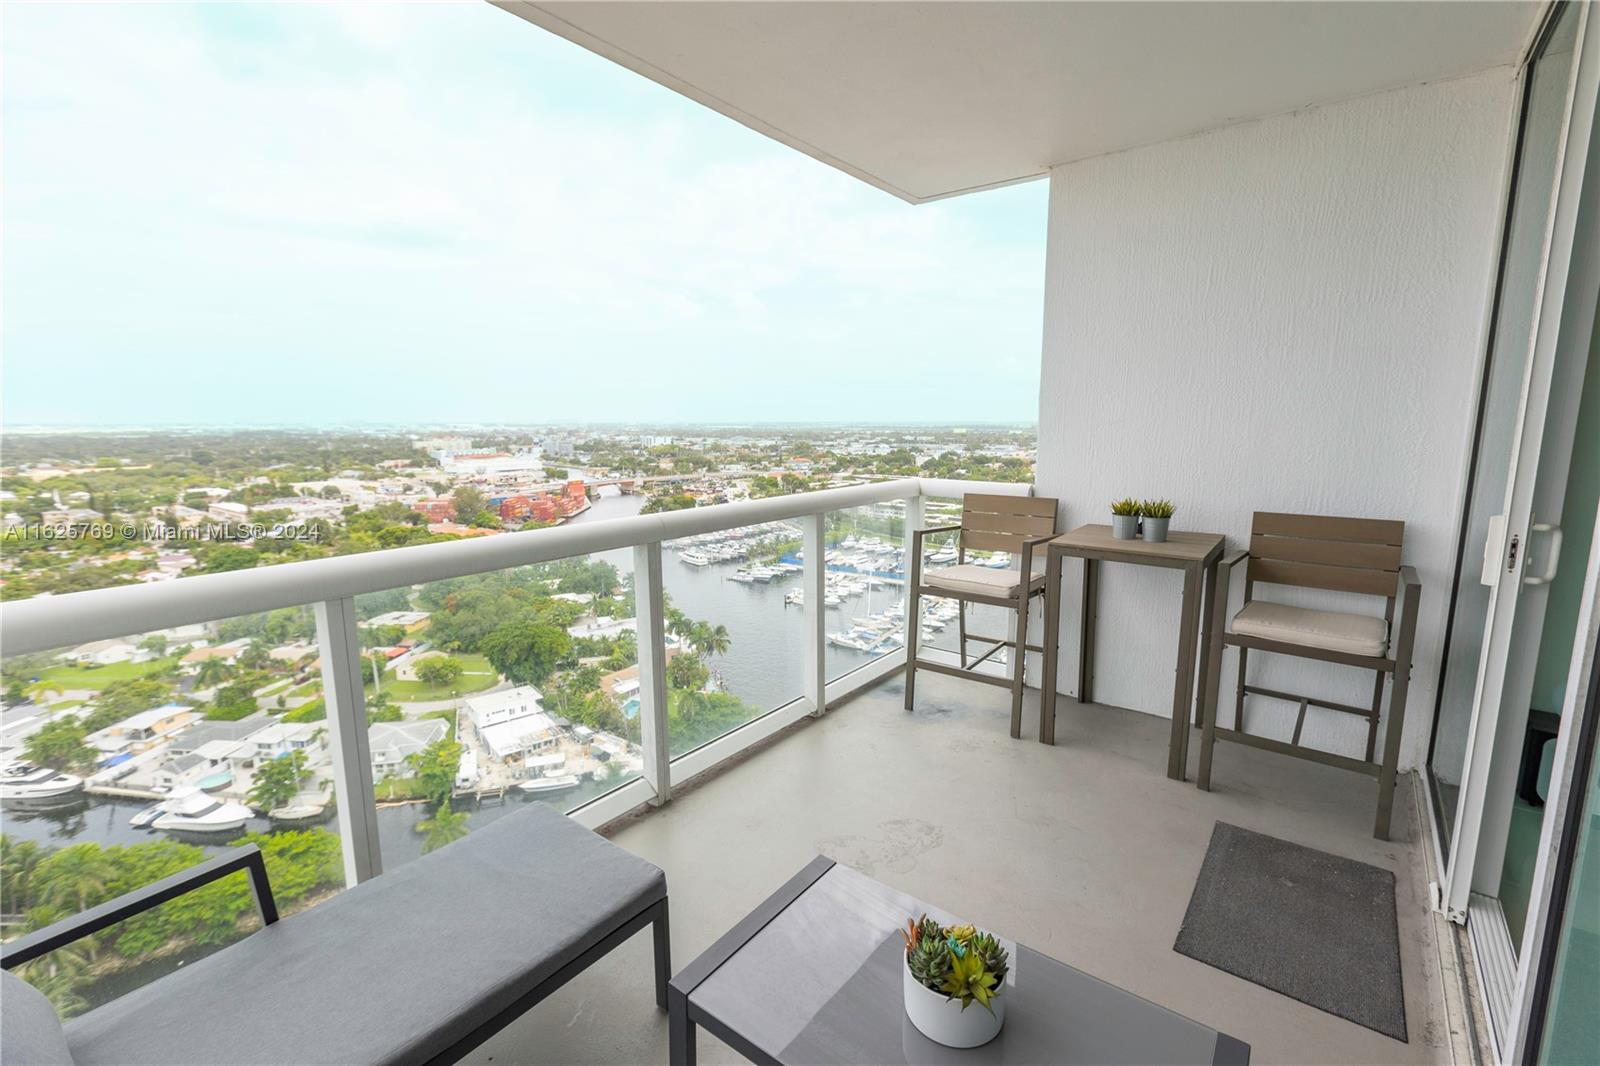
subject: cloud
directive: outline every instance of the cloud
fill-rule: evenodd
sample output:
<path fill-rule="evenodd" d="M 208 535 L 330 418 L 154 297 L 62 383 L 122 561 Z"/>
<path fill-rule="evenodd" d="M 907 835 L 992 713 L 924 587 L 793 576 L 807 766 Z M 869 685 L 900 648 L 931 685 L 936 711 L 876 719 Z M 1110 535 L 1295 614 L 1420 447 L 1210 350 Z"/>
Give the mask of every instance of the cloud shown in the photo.
<path fill-rule="evenodd" d="M 483 3 L 460 5 L 130 5 L 9 7 L 5 40 L 5 414 L 8 422 L 293 422 L 402 420 L 1032 418 L 1035 413 L 1043 275 L 1044 188 L 1032 185 L 912 208 Z M 74 363 L 96 371 L 65 381 L 59 368 Z"/>

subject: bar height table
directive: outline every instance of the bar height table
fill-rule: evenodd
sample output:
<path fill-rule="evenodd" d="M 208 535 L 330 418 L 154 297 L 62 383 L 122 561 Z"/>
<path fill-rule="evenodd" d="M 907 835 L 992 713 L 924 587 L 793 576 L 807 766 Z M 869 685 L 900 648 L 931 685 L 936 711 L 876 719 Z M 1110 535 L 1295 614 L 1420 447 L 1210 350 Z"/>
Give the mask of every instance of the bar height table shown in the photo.
<path fill-rule="evenodd" d="M 1115 539 L 1108 524 L 1086 524 L 1048 541 L 1043 675 L 1041 685 L 1040 743 L 1054 744 L 1057 664 L 1059 648 L 1062 566 L 1067 556 L 1083 559 L 1083 587 L 1079 641 L 1077 701 L 1092 702 L 1093 670 L 1098 563 L 1110 562 L 1178 569 L 1183 572 L 1182 600 L 1167 777 L 1185 780 L 1189 733 L 1189 706 L 1195 700 L 1195 725 L 1201 724 L 1195 680 L 1197 659 L 1200 673 L 1198 691 L 1205 693 L 1210 661 L 1197 653 L 1197 646 L 1208 646 L 1218 562 L 1226 540 L 1222 534 L 1174 531 L 1165 542 Z M 1207 640 L 1201 640 L 1200 628 L 1203 617 Z M 1203 578 L 1205 607 L 1202 611 L 1200 589 Z"/>

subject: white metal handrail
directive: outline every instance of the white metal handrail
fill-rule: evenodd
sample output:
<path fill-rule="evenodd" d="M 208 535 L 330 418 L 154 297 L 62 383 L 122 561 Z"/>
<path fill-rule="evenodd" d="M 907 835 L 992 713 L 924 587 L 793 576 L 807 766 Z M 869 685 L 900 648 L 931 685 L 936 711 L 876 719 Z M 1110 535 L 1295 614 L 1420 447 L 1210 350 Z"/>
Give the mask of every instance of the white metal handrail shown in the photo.
<path fill-rule="evenodd" d="M 805 685 L 801 699 L 760 719 L 761 726 L 714 742 L 694 760 L 706 766 L 755 743 L 798 715 L 824 713 L 833 690 L 825 669 L 823 533 L 829 512 L 894 501 L 905 501 L 905 551 L 912 550 L 911 532 L 922 527 L 925 497 L 959 497 L 969 492 L 1029 495 L 1032 485 L 906 477 L 877 483 L 518 533 L 283 564 L 146 585 L 124 586 L 0 604 L 0 654 L 16 655 L 295 606 L 314 605 L 338 807 L 338 822 L 347 880 L 352 884 L 382 873 L 371 773 L 355 595 L 630 547 L 634 548 L 639 648 L 641 745 L 645 755 L 642 777 L 574 812 L 590 825 L 640 802 L 662 803 L 670 799 L 673 774 L 667 723 L 662 542 L 788 519 L 804 519 L 806 610 Z M 881 658 L 867 680 L 896 665 L 896 652 Z"/>
<path fill-rule="evenodd" d="M 500 536 L 469 539 L 282 564 L 145 585 L 120 586 L 0 604 L 0 654 L 13 655 L 49 650 L 109 638 L 234 617 L 560 559 L 923 495 L 958 495 L 971 491 L 1028 495 L 1032 485 L 908 478 L 651 515 L 640 515 Z"/>

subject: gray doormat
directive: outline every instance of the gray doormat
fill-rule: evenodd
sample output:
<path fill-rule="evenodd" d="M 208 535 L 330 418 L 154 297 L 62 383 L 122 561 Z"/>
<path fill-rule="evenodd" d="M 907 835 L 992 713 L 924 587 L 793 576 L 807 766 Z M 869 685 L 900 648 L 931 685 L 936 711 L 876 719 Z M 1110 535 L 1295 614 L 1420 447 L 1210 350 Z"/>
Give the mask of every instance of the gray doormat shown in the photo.
<path fill-rule="evenodd" d="M 1401 1041 L 1407 1040 L 1393 873 L 1380 868 L 1219 822 L 1214 831 L 1174 949 L 1179 953 Z"/>

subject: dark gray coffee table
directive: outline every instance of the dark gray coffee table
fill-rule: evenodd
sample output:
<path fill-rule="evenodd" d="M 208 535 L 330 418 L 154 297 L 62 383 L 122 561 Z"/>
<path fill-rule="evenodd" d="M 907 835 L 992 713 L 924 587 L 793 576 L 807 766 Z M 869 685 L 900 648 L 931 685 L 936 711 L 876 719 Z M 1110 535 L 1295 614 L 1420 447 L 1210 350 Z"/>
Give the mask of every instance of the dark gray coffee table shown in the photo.
<path fill-rule="evenodd" d="M 903 943 L 898 931 L 909 918 L 925 912 L 948 925 L 957 918 L 820 856 L 680 973 L 669 983 L 670 1059 L 673 1066 L 694 1066 L 696 1026 L 702 1026 L 754 1062 L 766 1064 L 872 1063 L 879 1064 L 1162 1064 L 1206 1066 L 1245 1066 L 1250 1058 L 1248 1045 L 1020 945 L 1007 943 L 1012 959 L 1005 987 L 1006 1019 L 998 1038 L 981 1048 L 956 1051 L 929 1040 L 913 1027 L 903 1008 Z"/>

